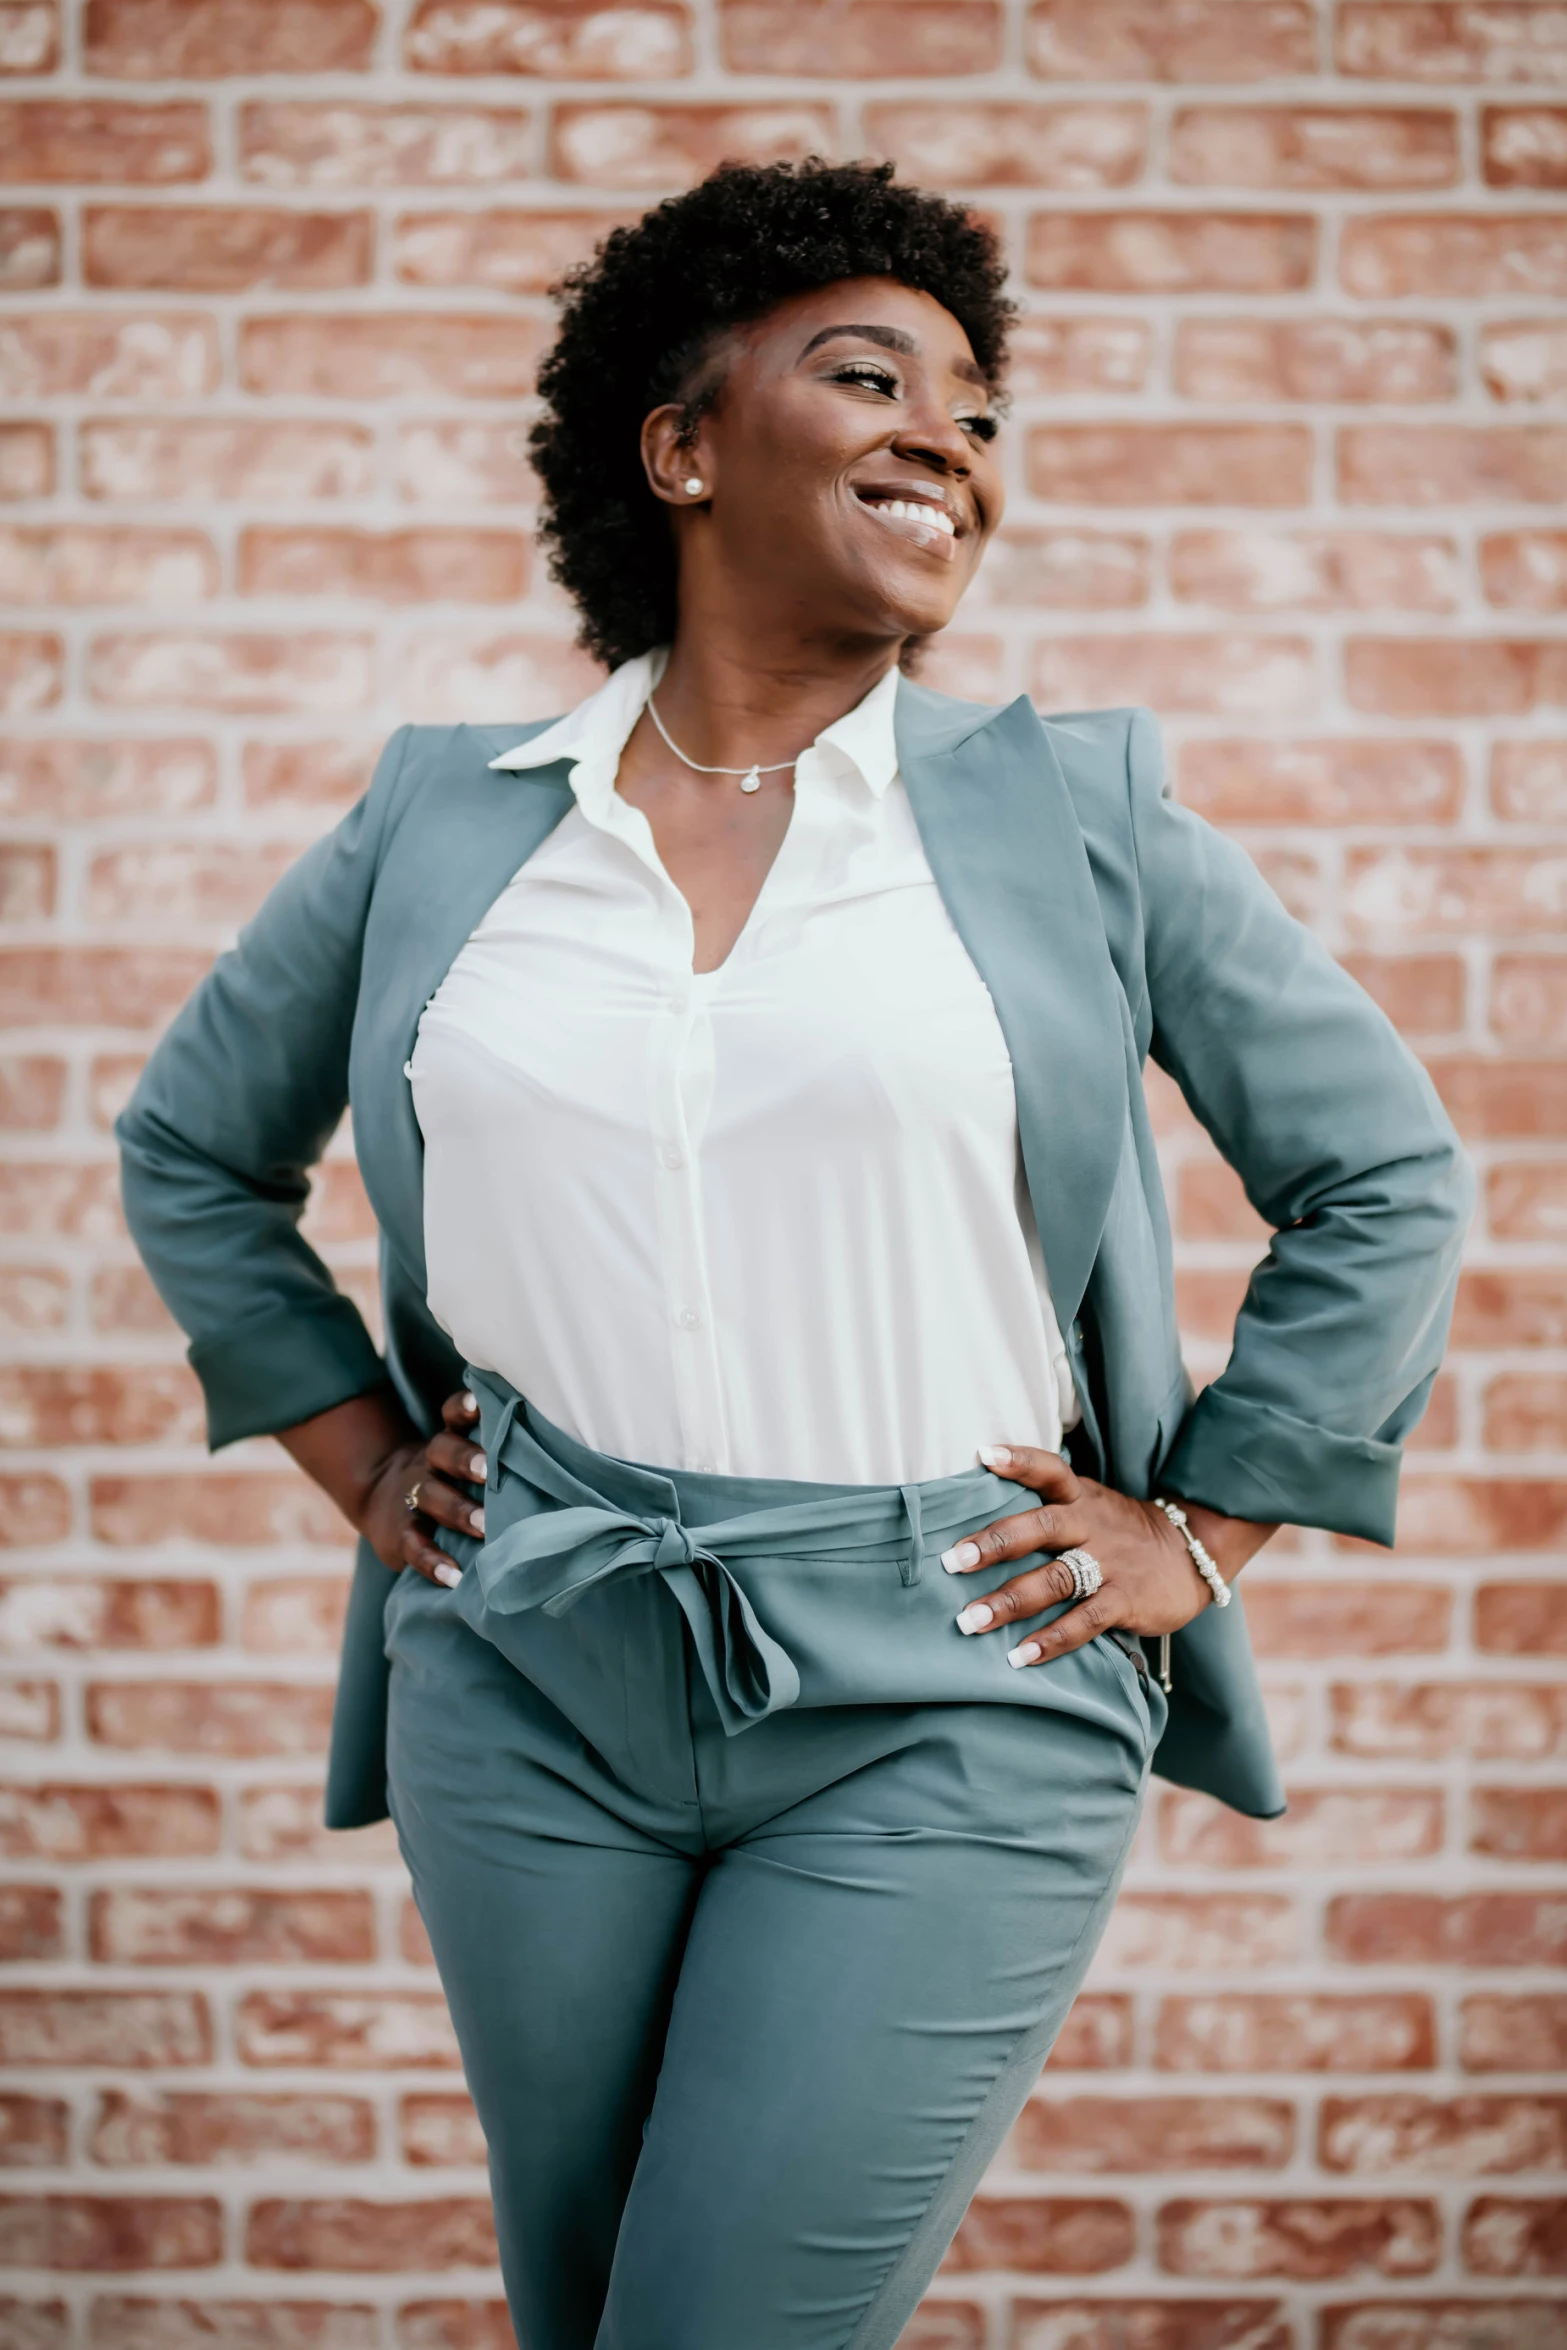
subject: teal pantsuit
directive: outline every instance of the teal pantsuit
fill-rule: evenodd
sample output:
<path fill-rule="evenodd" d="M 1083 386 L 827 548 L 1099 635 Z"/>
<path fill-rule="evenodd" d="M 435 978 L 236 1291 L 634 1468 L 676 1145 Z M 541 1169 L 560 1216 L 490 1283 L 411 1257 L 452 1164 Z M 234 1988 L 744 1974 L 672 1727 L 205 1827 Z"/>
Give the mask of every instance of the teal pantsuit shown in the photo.
<path fill-rule="evenodd" d="M 388 1575 L 362 1543 L 350 1599 L 326 1800 L 331 1825 L 377 1819 L 392 1800 L 494 2150 L 497 2209 L 524 2350 L 868 2350 L 894 2331 L 1061 2015 L 1113 1890 L 1147 1767 L 1262 1817 L 1284 1805 L 1240 1606 L 1206 1610 L 1176 1637 L 1167 1710 L 1129 1643 L 1009 1674 L 1000 1639 L 956 1635 L 954 1591 L 931 1565 L 943 1520 L 979 1524 L 1016 1494 L 983 1475 L 892 1493 L 761 1488 L 582 1457 L 481 1378 L 493 1449 L 488 1539 L 453 1595 Z M 1083 1417 L 1070 1442 L 1076 1466 L 1138 1497 L 1162 1488 L 1232 1515 L 1392 1540 L 1399 1461 L 1441 1360 L 1472 1176 L 1428 1079 L 1379 1011 L 1275 899 L 1242 852 L 1171 801 L 1148 714 L 1118 710 L 1042 721 L 1025 701 L 989 711 L 902 682 L 895 712 L 900 772 L 941 897 L 993 1000 L 1013 1066 L 1022 1164 Z M 466 1370 L 426 1307 L 421 1139 L 404 1073 L 422 1011 L 482 915 L 573 802 L 566 765 L 497 773 L 488 764 L 529 729 L 402 729 L 359 805 L 292 869 L 170 1028 L 120 1122 L 127 1218 L 205 1388 L 212 1444 L 284 1428 L 387 1380 L 426 1429 Z M 1140 1075 L 1149 1057 L 1171 1074 L 1275 1235 L 1241 1308 L 1226 1370 L 1196 1397 L 1179 1358 L 1169 1229 Z M 385 1356 L 298 1230 L 312 1166 L 347 1106 L 380 1234 Z M 567 2182 L 600 2182 L 591 2213 Z"/>

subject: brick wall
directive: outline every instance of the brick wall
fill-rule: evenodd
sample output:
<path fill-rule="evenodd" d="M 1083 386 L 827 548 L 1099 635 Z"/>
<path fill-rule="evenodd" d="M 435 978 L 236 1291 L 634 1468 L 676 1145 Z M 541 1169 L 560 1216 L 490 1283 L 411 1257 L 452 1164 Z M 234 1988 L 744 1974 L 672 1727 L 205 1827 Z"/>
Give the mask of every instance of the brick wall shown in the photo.
<path fill-rule="evenodd" d="M 941 663 L 946 682 L 1045 704 L 1145 699 L 1163 712 L 1184 798 L 1236 834 L 1421 1047 L 1485 1174 L 1453 1358 L 1418 1441 L 1396 1558 L 1314 1536 L 1281 1541 L 1247 1580 L 1295 1800 L 1286 1822 L 1259 1826 L 1164 1790 L 1088 1993 L 910 2338 L 925 2350 L 1552 2350 L 1567 2341 L 1567 1687 L 1567 1072 L 1567 529 L 1567 14 L 1546 0 L 701 0 L 89 0 L 0 0 L 0 1124 L 0 1737 L 1 2350 L 501 2350 L 481 2153 L 435 1982 L 386 1832 L 326 1840 L 316 1810 L 346 1556 L 332 1513 L 260 1443 L 206 1462 L 193 1382 L 122 1229 L 107 1127 L 152 1036 L 269 881 L 357 792 L 379 739 L 402 717 L 528 717 L 561 706 L 586 674 L 534 557 L 519 435 L 551 277 L 601 227 L 729 154 L 894 153 L 911 176 L 969 191 L 1002 223 L 1028 305 L 1008 448 L 1013 522 Z M 1193 1366 L 1212 1372 L 1260 1237 L 1234 1182 L 1160 1087 Z M 309 1221 L 346 1283 L 369 1288 L 372 1232 L 347 1154 L 328 1164 Z"/>

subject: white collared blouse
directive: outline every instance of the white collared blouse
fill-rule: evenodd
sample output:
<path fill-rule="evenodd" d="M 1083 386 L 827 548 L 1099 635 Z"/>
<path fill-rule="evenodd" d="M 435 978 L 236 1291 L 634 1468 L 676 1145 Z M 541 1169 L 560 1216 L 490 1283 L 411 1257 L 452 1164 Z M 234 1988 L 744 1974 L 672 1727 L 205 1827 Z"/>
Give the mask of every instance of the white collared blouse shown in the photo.
<path fill-rule="evenodd" d="M 662 865 L 646 817 L 615 792 L 619 756 L 663 667 L 656 654 L 628 662 L 568 717 L 491 764 L 513 772 L 569 758 L 575 805 L 501 892 L 425 1010 L 407 1072 L 425 1145 L 424 1208 L 429 1307 L 466 1360 L 504 1376 L 560 1427 L 602 1452 L 655 1465 L 822 1482 L 905 1483 L 970 1467 L 978 1445 L 1008 1440 L 1057 1447 L 1077 1408 L 1022 1173 L 1010 1061 L 990 997 L 941 903 L 896 766 L 893 672 L 800 756 L 789 830 L 737 943 L 717 970 L 694 974 L 692 915 Z"/>

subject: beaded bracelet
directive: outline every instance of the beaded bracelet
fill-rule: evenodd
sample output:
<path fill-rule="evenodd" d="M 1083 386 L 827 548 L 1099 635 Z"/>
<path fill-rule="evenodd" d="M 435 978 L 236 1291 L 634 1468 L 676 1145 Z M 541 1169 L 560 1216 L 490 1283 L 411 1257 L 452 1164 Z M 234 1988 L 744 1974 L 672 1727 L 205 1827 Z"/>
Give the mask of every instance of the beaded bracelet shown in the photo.
<path fill-rule="evenodd" d="M 1180 1504 L 1163 1497 L 1155 1497 L 1154 1506 L 1161 1510 L 1180 1533 L 1193 1562 L 1207 1585 L 1217 1606 L 1224 1607 L 1230 1604 L 1232 1594 L 1212 1556 L 1190 1527 L 1186 1512 Z"/>

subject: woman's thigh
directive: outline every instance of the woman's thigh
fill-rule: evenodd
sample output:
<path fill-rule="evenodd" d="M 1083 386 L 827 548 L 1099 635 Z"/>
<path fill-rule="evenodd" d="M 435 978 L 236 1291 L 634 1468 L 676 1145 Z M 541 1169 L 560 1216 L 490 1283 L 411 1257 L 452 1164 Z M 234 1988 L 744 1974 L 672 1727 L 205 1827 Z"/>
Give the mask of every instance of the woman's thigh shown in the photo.
<path fill-rule="evenodd" d="M 1024 2100 L 1082 1978 L 1109 1910 L 1139 1812 L 1144 1772 L 1134 1746 L 1074 1717 L 999 1705 L 924 1710 L 908 1720 L 909 1738 L 728 1846 L 704 1880 L 685 1946 L 656 2096 L 623 2216 L 598 2350 L 890 2350 L 938 2264 L 981 2175 Z"/>

